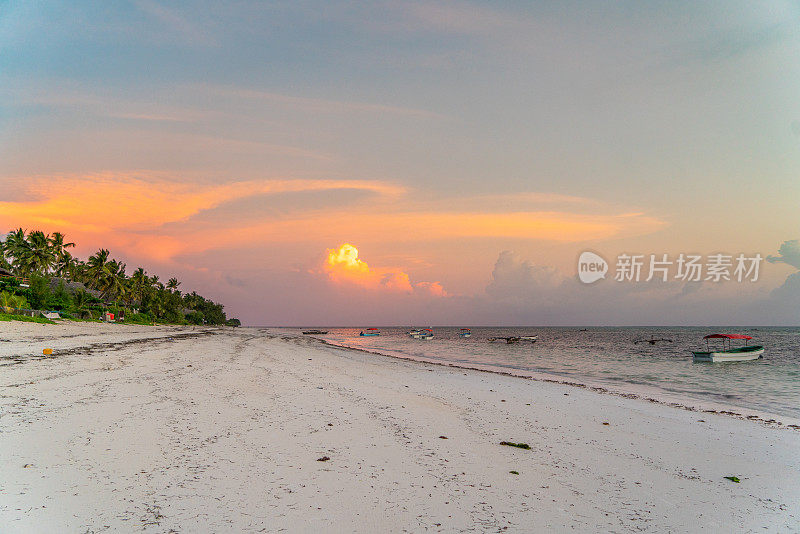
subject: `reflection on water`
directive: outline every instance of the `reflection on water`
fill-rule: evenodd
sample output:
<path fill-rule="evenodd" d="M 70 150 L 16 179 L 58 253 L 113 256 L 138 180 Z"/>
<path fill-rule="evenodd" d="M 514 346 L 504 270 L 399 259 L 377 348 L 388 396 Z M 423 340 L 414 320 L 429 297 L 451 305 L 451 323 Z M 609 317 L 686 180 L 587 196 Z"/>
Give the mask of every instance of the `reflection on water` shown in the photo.
<path fill-rule="evenodd" d="M 492 366 L 495 370 L 550 373 L 565 378 L 635 390 L 636 385 L 656 389 L 684 399 L 707 400 L 800 419 L 800 328 L 733 327 L 723 328 L 590 328 L 586 331 L 577 328 L 517 328 L 473 327 L 471 338 L 458 337 L 459 328 L 434 328 L 435 338 L 431 340 L 416 340 L 405 335 L 408 329 L 382 328 L 380 337 L 358 337 L 362 329 L 332 328 L 322 338 L 334 343 L 402 357 L 424 359 L 457 364 Z M 754 337 L 750 343 L 765 345 L 764 358 L 756 361 L 732 363 L 692 363 L 691 351 L 705 349 L 704 335 L 717 332 L 745 333 Z M 539 342 L 507 345 L 487 342 L 491 336 L 539 335 Z M 654 338 L 669 340 L 652 344 L 635 342 Z"/>

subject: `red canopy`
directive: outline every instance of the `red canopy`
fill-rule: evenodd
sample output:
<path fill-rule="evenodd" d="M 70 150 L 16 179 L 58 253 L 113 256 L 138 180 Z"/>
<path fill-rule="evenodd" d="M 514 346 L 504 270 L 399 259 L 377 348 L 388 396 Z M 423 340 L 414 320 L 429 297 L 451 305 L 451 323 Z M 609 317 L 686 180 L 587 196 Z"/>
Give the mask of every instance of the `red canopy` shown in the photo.
<path fill-rule="evenodd" d="M 736 334 L 712 334 L 704 337 L 704 339 L 719 338 L 736 339 L 740 339 L 749 340 L 753 338 L 751 336 Z"/>

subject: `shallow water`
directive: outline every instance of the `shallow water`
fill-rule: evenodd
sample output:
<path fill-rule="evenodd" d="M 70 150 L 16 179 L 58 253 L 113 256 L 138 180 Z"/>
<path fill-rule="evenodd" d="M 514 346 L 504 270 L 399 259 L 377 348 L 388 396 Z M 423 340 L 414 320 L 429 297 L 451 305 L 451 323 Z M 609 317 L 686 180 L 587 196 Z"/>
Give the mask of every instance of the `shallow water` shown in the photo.
<path fill-rule="evenodd" d="M 739 407 L 771 414 L 800 418 L 800 327 L 767 328 L 730 327 L 716 328 L 636 327 L 571 328 L 518 328 L 474 327 L 470 338 L 458 337 L 458 328 L 434 328 L 435 338 L 431 340 L 416 340 L 406 336 L 407 328 L 382 328 L 380 337 L 359 337 L 360 328 L 327 328 L 329 333 L 319 337 L 335 344 L 378 352 L 389 355 L 469 366 L 485 366 L 497 371 L 517 373 L 546 373 L 565 379 L 606 386 L 631 393 L 662 392 L 665 400 L 689 403 L 708 401 L 732 407 Z M 764 358 L 755 361 L 724 363 L 693 363 L 691 350 L 705 350 L 704 334 L 717 333 L 746 333 L 754 338 L 749 344 L 765 345 Z M 539 340 L 534 344 L 522 342 L 518 344 L 489 343 L 490 336 L 539 335 Z M 670 340 L 652 345 L 635 341 L 661 337 Z"/>

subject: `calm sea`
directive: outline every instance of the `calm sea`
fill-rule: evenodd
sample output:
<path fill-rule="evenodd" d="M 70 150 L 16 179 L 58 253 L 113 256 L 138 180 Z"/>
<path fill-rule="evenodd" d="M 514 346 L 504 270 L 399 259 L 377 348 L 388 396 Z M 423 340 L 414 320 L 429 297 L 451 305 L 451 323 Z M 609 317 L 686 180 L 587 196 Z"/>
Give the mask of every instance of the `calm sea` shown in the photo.
<path fill-rule="evenodd" d="M 409 328 L 382 328 L 380 337 L 359 337 L 360 328 L 328 328 L 328 335 L 316 336 L 334 344 L 367 350 L 399 357 L 490 369 L 524 376 L 542 373 L 566 380 L 607 387 L 617 391 L 642 394 L 668 401 L 702 406 L 704 401 L 719 405 L 744 408 L 760 412 L 800 419 L 800 327 L 742 327 L 700 328 L 678 327 L 597 327 L 584 330 L 580 328 L 520 328 L 474 327 L 470 338 L 458 337 L 459 328 L 434 328 L 435 339 L 415 341 L 406 334 Z M 704 334 L 717 333 L 746 333 L 754 338 L 749 344 L 765 345 L 764 358 L 755 361 L 731 363 L 693 363 L 691 351 L 705 349 Z M 523 342 L 511 345 L 488 342 L 491 336 L 539 335 L 539 340 L 534 344 Z M 667 339 L 654 345 L 640 341 L 652 338 Z"/>

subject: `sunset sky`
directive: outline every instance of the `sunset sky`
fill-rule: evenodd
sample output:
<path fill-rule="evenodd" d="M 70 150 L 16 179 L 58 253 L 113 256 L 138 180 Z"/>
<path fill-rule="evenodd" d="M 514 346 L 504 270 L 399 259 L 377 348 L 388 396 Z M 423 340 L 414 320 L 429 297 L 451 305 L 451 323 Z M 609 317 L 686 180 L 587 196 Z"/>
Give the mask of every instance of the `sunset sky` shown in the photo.
<path fill-rule="evenodd" d="M 132 267 L 183 280 L 182 290 L 194 289 L 225 304 L 227 313 L 251 325 L 338 325 L 799 324 L 800 312 L 800 6 L 797 2 L 442 2 L 172 2 L 152 0 L 77 2 L 0 0 L 0 234 L 17 227 L 65 232 L 83 258 L 103 246 Z M 619 254 L 761 254 L 765 259 L 757 282 L 615 282 L 612 275 L 590 286 L 577 281 L 577 257 L 590 249 L 614 264 Z"/>

